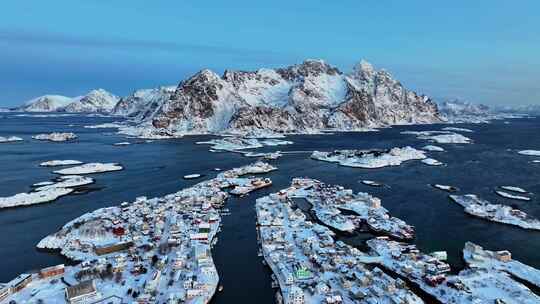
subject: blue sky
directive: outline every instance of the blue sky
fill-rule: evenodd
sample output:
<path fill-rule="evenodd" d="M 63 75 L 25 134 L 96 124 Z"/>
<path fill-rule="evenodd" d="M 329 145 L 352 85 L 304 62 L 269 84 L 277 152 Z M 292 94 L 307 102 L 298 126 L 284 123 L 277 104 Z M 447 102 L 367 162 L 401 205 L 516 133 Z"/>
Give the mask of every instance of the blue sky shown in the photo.
<path fill-rule="evenodd" d="M 540 104 L 540 2 L 536 0 L 515 2 L 494 0 L 456 1 L 321 1 L 317 0 L 231 1 L 178 0 L 166 1 L 128 0 L 90 0 L 4 0 L 0 12 L 0 106 L 13 106 L 32 97 L 48 93 L 73 96 L 82 94 L 93 88 L 102 87 L 118 95 L 125 95 L 136 89 L 175 84 L 202 68 L 210 68 L 220 73 L 225 69 L 256 69 L 260 67 L 278 67 L 298 63 L 307 58 L 321 58 L 345 71 L 363 57 L 379 68 L 386 68 L 408 87 L 435 97 L 455 97 L 488 104 Z"/>

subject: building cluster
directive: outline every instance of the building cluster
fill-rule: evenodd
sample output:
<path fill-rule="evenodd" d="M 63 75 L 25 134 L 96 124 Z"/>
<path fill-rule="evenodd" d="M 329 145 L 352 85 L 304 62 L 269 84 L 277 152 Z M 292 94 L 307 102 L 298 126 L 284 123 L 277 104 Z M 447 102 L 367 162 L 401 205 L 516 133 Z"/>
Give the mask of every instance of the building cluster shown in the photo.
<path fill-rule="evenodd" d="M 282 191 L 291 197 L 298 198 L 305 198 L 312 206 L 318 219 L 326 225 L 342 231 L 351 231 L 360 226 L 366 225 L 368 229 L 374 232 L 387 235 L 401 239 L 410 239 L 414 238 L 414 228 L 398 218 L 390 216 L 388 212 L 381 204 L 381 200 L 366 193 L 355 193 L 350 189 L 346 189 L 341 186 L 331 185 L 325 184 L 317 180 L 306 178 L 294 178 L 291 187 Z M 339 210 L 351 211 L 354 215 L 344 216 Z"/>
<path fill-rule="evenodd" d="M 263 163 L 256 164 L 223 172 L 220 177 L 205 181 L 176 193 L 157 198 L 138 197 L 134 202 L 97 210 L 86 214 L 68 223 L 57 232 L 45 238 L 37 246 L 41 248 L 58 249 L 64 256 L 82 263 L 67 267 L 62 265 L 43 269 L 37 274 L 22 275 L 2 288 L 0 295 L 7 302 L 41 301 L 59 303 L 63 302 L 80 304 L 101 302 L 106 303 L 208 303 L 217 290 L 219 277 L 210 252 L 217 239 L 221 220 L 219 208 L 223 207 L 229 195 L 224 189 L 241 179 L 238 174 L 260 173 L 275 168 Z M 251 183 L 252 179 L 246 178 L 243 183 Z"/>
<path fill-rule="evenodd" d="M 463 250 L 463 258 L 468 264 L 470 268 L 483 269 L 487 269 L 493 271 L 500 271 L 511 274 L 511 275 L 538 287 L 540 287 L 540 270 L 513 259 L 511 253 L 507 250 L 492 251 L 486 250 L 480 246 L 471 242 L 467 242 Z"/>
<path fill-rule="evenodd" d="M 430 255 L 424 254 L 413 245 L 390 240 L 386 237 L 380 237 L 366 241 L 373 252 L 381 257 L 380 262 L 382 266 L 398 274 L 419 287 L 442 303 L 496 303 L 500 304 L 521 303 L 540 303 L 540 298 L 524 285 L 516 281 L 504 272 L 488 268 L 483 268 L 472 265 L 456 274 L 450 274 L 450 266 L 437 258 L 434 254 Z M 506 251 L 494 253 L 493 258 L 502 263 L 510 262 L 510 254 Z M 477 248 L 467 245 L 465 252 L 472 248 L 471 254 L 478 258 Z"/>
<path fill-rule="evenodd" d="M 266 262 L 272 270 L 280 288 L 284 302 L 293 304 L 312 303 L 423 303 L 421 299 L 409 290 L 403 280 L 391 278 L 377 267 L 369 269 L 361 261 L 362 254 L 359 250 L 334 239 L 334 233 L 325 227 L 307 220 L 305 214 L 299 209 L 293 209 L 294 204 L 290 199 L 291 189 L 286 189 L 275 194 L 258 199 L 256 205 L 258 232 L 262 253 Z"/>

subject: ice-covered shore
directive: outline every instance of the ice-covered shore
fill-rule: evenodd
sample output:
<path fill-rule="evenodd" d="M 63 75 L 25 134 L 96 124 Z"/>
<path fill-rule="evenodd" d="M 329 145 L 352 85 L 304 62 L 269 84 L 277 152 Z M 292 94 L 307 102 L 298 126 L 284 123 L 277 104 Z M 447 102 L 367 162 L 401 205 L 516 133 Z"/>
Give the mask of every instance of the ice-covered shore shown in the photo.
<path fill-rule="evenodd" d="M 337 150 L 333 152 L 326 152 L 314 151 L 311 156 L 312 159 L 330 162 L 336 162 L 343 166 L 371 169 L 382 168 L 388 166 L 399 166 L 404 162 L 410 160 L 421 160 L 427 158 L 424 151 L 418 150 L 408 146 L 401 148 L 394 148 L 387 150 Z"/>
<path fill-rule="evenodd" d="M 46 134 L 40 134 L 32 136 L 33 139 L 40 140 L 58 142 L 70 141 L 74 140 L 78 138 L 77 135 L 71 132 L 52 132 L 54 133 Z"/>
<path fill-rule="evenodd" d="M 81 175 L 86 174 L 101 173 L 115 171 L 123 170 L 122 166 L 116 163 L 88 163 L 82 165 L 63 169 L 54 171 L 54 173 L 64 175 Z"/>
<path fill-rule="evenodd" d="M 528 215 L 524 212 L 506 205 L 494 204 L 482 199 L 475 195 L 471 194 L 465 195 L 450 195 L 450 198 L 455 202 L 464 207 L 466 213 L 491 221 L 506 224 L 517 226 L 525 229 L 540 230 L 540 220 L 539 220 Z"/>

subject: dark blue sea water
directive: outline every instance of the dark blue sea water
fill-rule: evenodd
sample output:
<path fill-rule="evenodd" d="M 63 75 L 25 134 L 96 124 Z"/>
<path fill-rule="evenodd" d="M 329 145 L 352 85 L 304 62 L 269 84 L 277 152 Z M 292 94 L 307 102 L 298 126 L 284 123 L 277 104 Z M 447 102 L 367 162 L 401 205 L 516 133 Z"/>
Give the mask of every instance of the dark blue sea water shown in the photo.
<path fill-rule="evenodd" d="M 540 165 L 529 162 L 535 158 L 516 154 L 519 149 L 540 149 L 540 119 L 512 119 L 506 123 L 497 120 L 490 124 L 472 125 L 464 124 L 458 126 L 473 129 L 476 133 L 466 134 L 475 141 L 470 145 L 444 145 L 447 152 L 430 154 L 435 158 L 446 163 L 446 167 L 432 167 L 413 161 L 398 167 L 370 170 L 341 167 L 333 164 L 309 160 L 309 153 L 287 154 L 273 163 L 280 169 L 268 175 L 273 181 L 273 187 L 227 202 L 232 215 L 223 217 L 223 228 L 213 254 L 225 289 L 214 298 L 215 303 L 273 303 L 273 292 L 270 286 L 270 274 L 257 255 L 254 203 L 256 198 L 288 186 L 292 177 L 307 176 L 379 196 L 392 215 L 399 217 L 416 227 L 417 236 L 414 241 L 422 251 L 448 250 L 450 264 L 458 269 L 462 267 L 461 250 L 466 241 L 473 241 L 491 250 L 510 249 L 515 258 L 536 267 L 540 267 L 540 233 L 486 221 L 466 215 L 461 207 L 449 200 L 446 193 L 428 186 L 431 182 L 458 186 L 462 193 L 473 193 L 491 201 L 516 206 L 534 216 L 540 217 Z M 37 251 L 34 246 L 45 236 L 54 232 L 66 222 L 91 210 L 132 200 L 138 196 L 161 196 L 194 184 L 197 180 L 183 180 L 181 176 L 192 173 L 200 173 L 212 177 L 215 167 L 226 169 L 244 165 L 254 160 L 237 154 L 208 152 L 208 146 L 193 144 L 212 136 L 199 136 L 119 147 L 111 144 L 126 140 L 109 129 L 86 129 L 84 125 L 111 122 L 114 118 L 76 116 L 39 118 L 3 114 L 0 120 L 0 136 L 19 136 L 25 139 L 23 143 L 0 144 L 0 196 L 7 196 L 30 190 L 31 184 L 53 178 L 52 169 L 38 167 L 39 162 L 55 159 L 75 159 L 83 161 L 118 162 L 125 167 L 124 171 L 95 175 L 97 191 L 63 197 L 54 202 L 30 207 L 0 210 L 0 282 L 9 280 L 22 272 L 64 262 L 59 255 Z M 290 136 L 296 144 L 278 148 L 284 151 L 328 150 L 350 148 L 386 148 L 409 145 L 419 148 L 428 143 L 413 136 L 398 134 L 404 130 L 439 130 L 441 125 L 393 127 L 376 132 L 302 136 Z M 535 193 L 531 202 L 510 201 L 498 197 L 492 192 L 499 185 L 517 185 Z M 71 131 L 79 135 L 79 141 L 72 143 L 56 143 L 40 142 L 30 139 L 31 135 L 54 131 Z M 374 188 L 358 183 L 363 179 L 371 179 L 387 183 L 391 188 Z M 350 243 L 361 247 L 366 235 L 343 238 Z M 270 151 L 276 148 L 263 148 Z"/>

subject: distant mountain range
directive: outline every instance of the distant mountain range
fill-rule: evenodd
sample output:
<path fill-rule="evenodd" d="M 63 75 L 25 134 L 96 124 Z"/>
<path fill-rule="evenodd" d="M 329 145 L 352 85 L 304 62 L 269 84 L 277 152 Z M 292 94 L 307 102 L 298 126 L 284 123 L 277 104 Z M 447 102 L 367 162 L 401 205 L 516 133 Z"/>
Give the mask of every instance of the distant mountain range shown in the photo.
<path fill-rule="evenodd" d="M 59 112 L 82 113 L 90 112 L 95 113 L 111 113 L 115 106 L 119 101 L 118 97 L 102 89 L 91 90 L 87 95 L 72 98 L 58 95 L 46 95 L 35 98 L 25 103 L 21 106 L 15 109 L 16 111 L 31 112 Z"/>
<path fill-rule="evenodd" d="M 276 69 L 260 69 L 256 71 L 226 71 L 220 76 L 209 70 L 203 70 L 183 81 L 177 86 L 138 90 L 128 96 L 119 98 L 102 89 L 94 90 L 84 96 L 72 98 L 53 95 L 41 96 L 26 103 L 16 110 L 23 111 L 46 112 L 56 111 L 69 112 L 98 112 L 127 117 L 137 124 L 131 130 L 132 134 L 154 132 L 171 135 L 198 134 L 222 132 L 245 133 L 264 131 L 282 133 L 311 133 L 323 130 L 358 130 L 375 127 L 404 124 L 421 124 L 442 122 L 479 121 L 490 118 L 494 111 L 488 107 L 455 100 L 446 100 L 437 104 L 429 97 L 409 90 L 384 70 L 377 70 L 369 63 L 362 61 L 355 66 L 350 73 L 345 73 L 321 60 L 307 60 L 300 64 Z"/>

